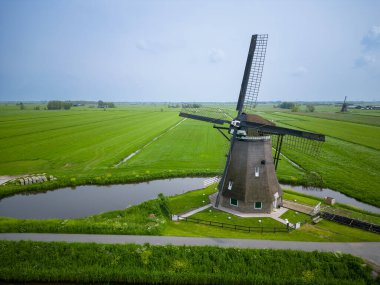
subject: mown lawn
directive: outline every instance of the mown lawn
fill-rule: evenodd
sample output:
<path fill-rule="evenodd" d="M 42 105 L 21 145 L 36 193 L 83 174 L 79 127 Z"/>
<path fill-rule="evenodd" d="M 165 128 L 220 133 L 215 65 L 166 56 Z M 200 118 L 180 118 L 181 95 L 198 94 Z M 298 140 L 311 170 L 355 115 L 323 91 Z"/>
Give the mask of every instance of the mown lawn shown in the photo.
<path fill-rule="evenodd" d="M 148 142 L 154 137 L 160 134 L 180 120 L 176 112 L 161 112 L 155 109 L 116 108 L 105 111 L 96 109 L 88 109 L 63 111 L 32 110 L 23 112 L 19 111 L 2 112 L 0 116 L 0 127 L 2 131 L 0 135 L 0 146 L 2 158 L 0 162 L 0 173 L 9 175 L 48 172 L 58 176 L 67 173 L 78 173 L 90 175 L 112 169 L 114 165 L 134 151 Z"/>

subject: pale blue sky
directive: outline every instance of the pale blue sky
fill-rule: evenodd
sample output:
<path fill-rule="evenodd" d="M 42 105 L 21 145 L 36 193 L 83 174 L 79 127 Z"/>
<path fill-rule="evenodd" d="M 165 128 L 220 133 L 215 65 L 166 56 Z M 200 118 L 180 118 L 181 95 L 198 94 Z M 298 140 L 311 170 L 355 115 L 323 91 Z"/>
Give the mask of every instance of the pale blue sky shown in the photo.
<path fill-rule="evenodd" d="M 346 94 L 350 100 L 380 100 L 380 1 L 323 1 L 137 1 L 133 1 L 13 0 L 0 0 L 0 100 L 42 100 L 59 99 L 63 100 L 150 101 L 237 101 L 251 34 L 269 33 L 268 47 L 259 101 L 278 100 L 342 100 Z"/>

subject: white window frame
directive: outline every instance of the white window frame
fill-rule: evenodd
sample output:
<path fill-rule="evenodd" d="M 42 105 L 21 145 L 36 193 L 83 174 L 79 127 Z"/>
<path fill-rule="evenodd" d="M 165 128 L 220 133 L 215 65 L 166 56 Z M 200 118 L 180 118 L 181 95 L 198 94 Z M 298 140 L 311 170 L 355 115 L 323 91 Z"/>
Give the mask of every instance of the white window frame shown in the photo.
<path fill-rule="evenodd" d="M 228 188 L 228 190 L 232 190 L 233 182 L 234 181 L 229 181 Z"/>
<path fill-rule="evenodd" d="M 238 199 L 234 198 L 230 198 L 230 205 L 238 207 Z M 236 200 L 236 205 L 232 203 L 232 199 Z"/>
<path fill-rule="evenodd" d="M 254 209 L 262 209 L 263 203 L 260 201 L 255 201 L 254 204 Z M 256 203 L 261 203 L 261 207 L 260 208 L 256 207 Z"/>

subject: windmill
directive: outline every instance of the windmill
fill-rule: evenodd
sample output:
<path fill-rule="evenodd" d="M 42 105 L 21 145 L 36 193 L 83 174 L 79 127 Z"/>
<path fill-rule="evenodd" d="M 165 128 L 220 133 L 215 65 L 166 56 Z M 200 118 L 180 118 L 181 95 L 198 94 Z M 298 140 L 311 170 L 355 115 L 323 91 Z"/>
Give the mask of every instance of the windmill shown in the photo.
<path fill-rule="evenodd" d="M 312 155 L 318 154 L 321 144 L 325 139 L 325 135 L 275 126 L 272 122 L 253 114 L 253 110 L 256 105 L 263 69 L 267 43 L 268 35 L 252 35 L 240 91 L 236 108 L 237 114 L 232 117 L 229 110 L 212 107 L 200 107 L 194 104 L 184 104 L 179 115 L 183 117 L 213 123 L 215 128 L 230 142 L 230 146 L 224 170 L 218 186 L 218 192 L 215 198 L 214 207 L 222 209 L 227 208 L 246 213 L 270 213 L 282 204 L 282 190 L 277 180 L 276 171 L 280 157 L 282 146 Z M 222 126 L 227 123 L 230 127 Z M 272 150 L 274 148 L 274 156 Z"/>
<path fill-rule="evenodd" d="M 347 112 L 348 103 L 347 105 L 346 101 L 347 97 L 346 95 L 345 98 L 341 108 L 340 112 Z"/>

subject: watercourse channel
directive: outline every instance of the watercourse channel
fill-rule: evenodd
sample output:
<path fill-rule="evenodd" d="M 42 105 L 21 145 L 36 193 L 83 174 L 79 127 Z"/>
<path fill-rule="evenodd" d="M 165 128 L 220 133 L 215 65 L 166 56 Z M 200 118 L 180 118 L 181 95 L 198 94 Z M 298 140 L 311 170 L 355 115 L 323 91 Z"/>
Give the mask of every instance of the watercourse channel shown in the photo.
<path fill-rule="evenodd" d="M 43 193 L 23 193 L 4 198 L 0 202 L 0 216 L 12 217 L 22 219 L 79 218 L 114 210 L 123 209 L 157 197 L 159 193 L 169 196 L 180 194 L 193 190 L 204 188 L 203 183 L 206 178 L 176 178 L 172 179 L 157 180 L 133 184 L 122 184 L 101 186 L 93 185 L 63 188 Z M 283 188 L 321 198 L 328 196 L 335 198 L 337 202 L 347 204 L 368 211 L 380 214 L 380 208 L 360 202 L 355 199 L 330 189 L 324 189 L 306 188 L 301 186 L 281 185 Z"/>

